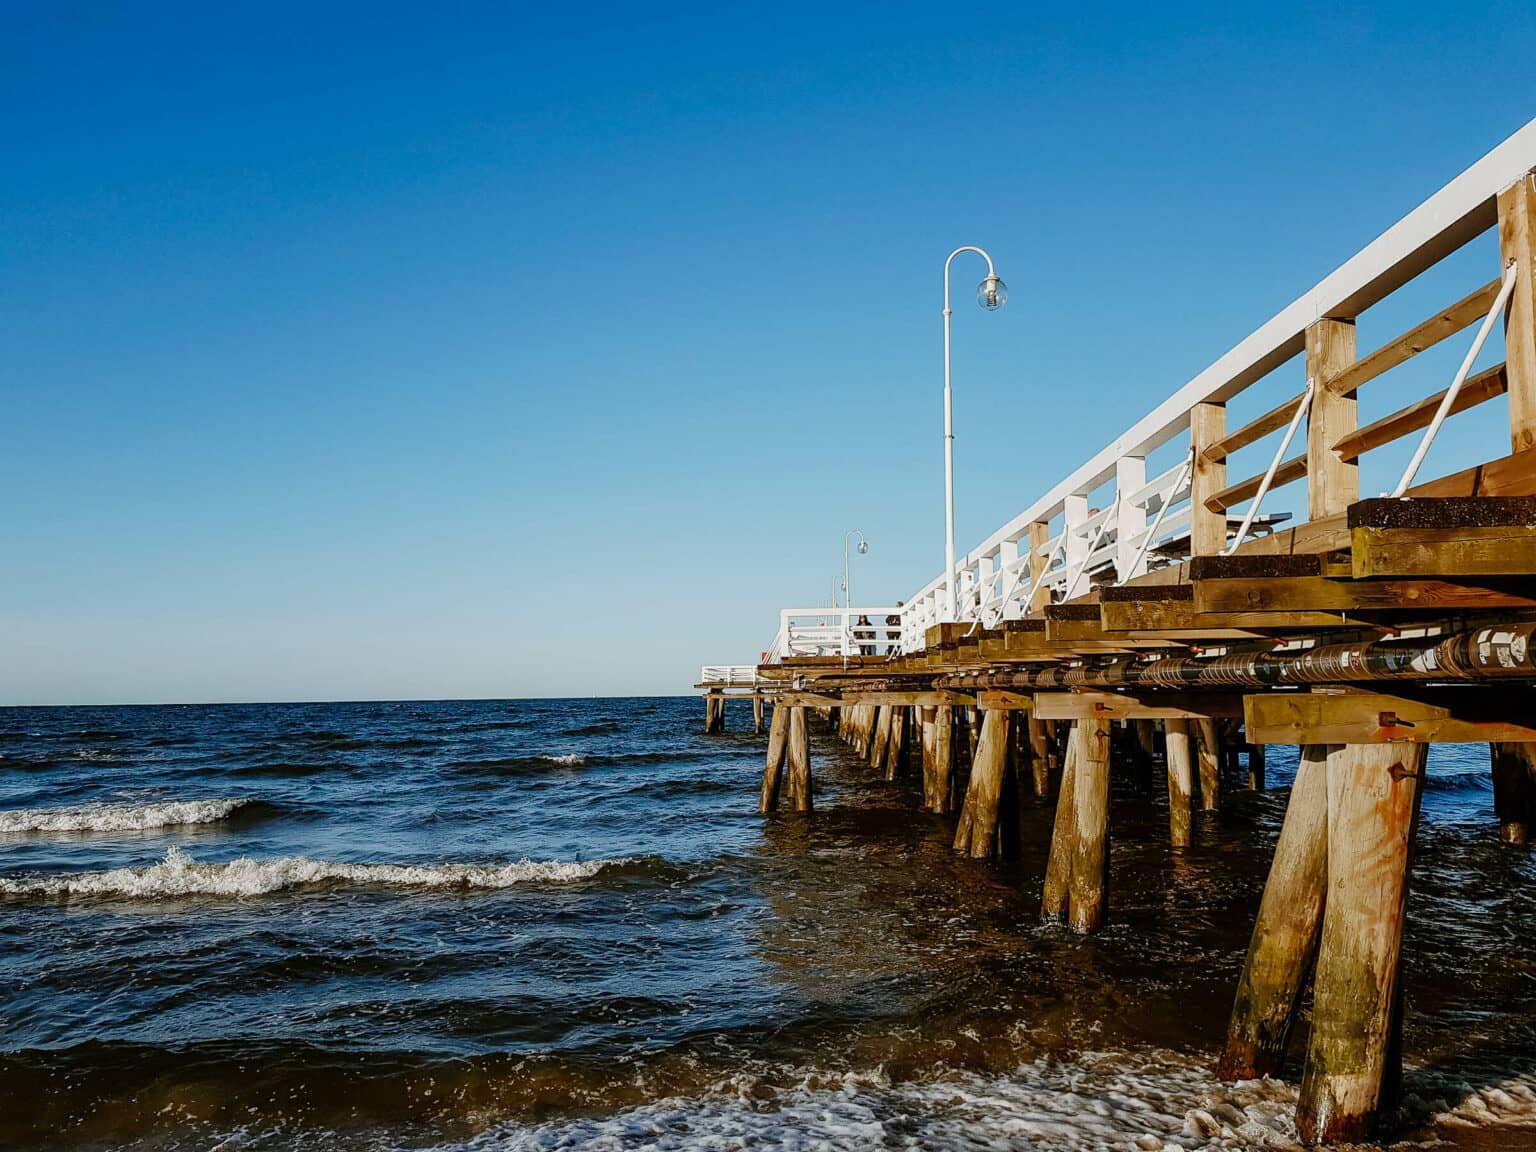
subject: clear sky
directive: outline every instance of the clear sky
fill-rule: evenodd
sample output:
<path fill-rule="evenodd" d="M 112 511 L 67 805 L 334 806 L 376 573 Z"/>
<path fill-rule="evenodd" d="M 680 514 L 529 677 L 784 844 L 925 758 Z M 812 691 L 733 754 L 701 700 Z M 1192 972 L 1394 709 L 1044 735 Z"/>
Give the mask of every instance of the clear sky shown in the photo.
<path fill-rule="evenodd" d="M 971 303 L 981 263 L 957 263 L 956 361 L 958 537 L 963 551 L 1536 112 L 1536 15 L 1526 3 L 1331 5 L 369 4 L 68 5 L 9 1 L 0 14 L 0 703 L 44 703 L 673 693 L 688 689 L 701 662 L 752 662 L 773 634 L 780 606 L 828 601 L 848 527 L 871 541 L 854 577 L 860 600 L 904 597 L 942 568 L 940 271 L 955 245 L 988 246 L 1012 292 L 1006 311 L 986 315 Z M 1463 258 L 1408 323 L 1491 278 L 1498 269 L 1486 248 Z M 1493 432 L 1451 433 L 1430 468 L 1508 450 Z M 1464 344 L 1426 374 L 1411 400 L 1443 385 Z M 1396 331 L 1387 315 L 1361 346 Z"/>

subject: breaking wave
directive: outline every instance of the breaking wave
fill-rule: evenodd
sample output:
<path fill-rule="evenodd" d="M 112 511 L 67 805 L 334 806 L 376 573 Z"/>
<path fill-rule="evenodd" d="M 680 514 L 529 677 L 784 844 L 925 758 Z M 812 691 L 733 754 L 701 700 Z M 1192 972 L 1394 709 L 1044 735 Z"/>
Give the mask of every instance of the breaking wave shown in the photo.
<path fill-rule="evenodd" d="M 35 808 L 0 811 L 0 833 L 77 832 L 105 832 L 138 831 L 222 821 L 251 803 L 247 798 L 186 801 L 170 801 L 144 804 L 122 803 L 96 803 L 76 806 Z"/>
<path fill-rule="evenodd" d="M 294 856 L 262 860 L 243 857 L 229 862 L 200 863 L 173 846 L 158 864 L 58 876 L 0 880 L 0 895 L 16 897 L 94 896 L 140 898 L 195 896 L 244 897 L 328 884 L 344 884 L 427 889 L 502 889 L 529 883 L 565 883 L 590 879 L 606 868 L 631 863 L 626 859 L 568 862 L 523 860 L 505 864 L 443 864 L 439 865 L 347 864 Z"/>

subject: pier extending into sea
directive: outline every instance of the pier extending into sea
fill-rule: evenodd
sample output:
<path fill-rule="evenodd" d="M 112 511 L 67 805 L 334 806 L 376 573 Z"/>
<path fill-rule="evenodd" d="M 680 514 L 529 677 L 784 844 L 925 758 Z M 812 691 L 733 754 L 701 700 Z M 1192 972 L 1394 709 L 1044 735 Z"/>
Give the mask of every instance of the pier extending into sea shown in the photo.
<path fill-rule="evenodd" d="M 884 775 L 921 777 L 923 807 L 955 819 L 954 851 L 980 860 L 1019 850 L 1021 802 L 1055 805 L 1040 915 L 1080 934 L 1097 932 L 1112 914 L 1110 782 L 1116 774 L 1166 775 L 1170 851 L 1193 852 L 1191 828 L 1231 787 L 1264 788 L 1267 746 L 1299 746 L 1299 764 L 1217 1069 L 1226 1080 L 1282 1075 L 1293 1026 L 1309 986 L 1312 1006 L 1296 1121 L 1307 1143 L 1366 1140 L 1398 1088 L 1402 1002 L 1399 978 L 1415 830 L 1430 744 L 1487 744 L 1499 836 L 1518 851 L 1536 825 L 1536 120 L 1467 169 L 1200 373 L 898 607 L 787 608 L 757 664 L 704 668 L 708 730 L 723 728 L 727 698 L 750 697 L 758 732 L 771 706 L 760 810 L 813 812 L 815 783 L 808 726 L 818 717 Z M 1426 317 L 1372 348 L 1357 347 L 1357 323 L 1373 308 L 1467 263 L 1463 250 L 1496 233 L 1497 257 Z M 1434 443 L 1446 421 L 1485 403 L 1507 408 L 1507 428 L 1476 466 L 1437 473 Z M 1384 416 L 1361 424 L 1356 401 L 1362 390 L 1390 392 L 1413 357 L 1456 339 L 1467 351 L 1440 391 L 1399 396 Z M 1392 444 L 1408 459 L 1389 494 L 1361 499 L 1359 462 Z M 1288 485 L 1299 509 L 1292 518 L 1264 511 Z M 1260 462 L 1246 475 L 1228 475 L 1238 453 Z M 1474 372 L 1479 356 L 1502 349 L 1503 362 Z"/>

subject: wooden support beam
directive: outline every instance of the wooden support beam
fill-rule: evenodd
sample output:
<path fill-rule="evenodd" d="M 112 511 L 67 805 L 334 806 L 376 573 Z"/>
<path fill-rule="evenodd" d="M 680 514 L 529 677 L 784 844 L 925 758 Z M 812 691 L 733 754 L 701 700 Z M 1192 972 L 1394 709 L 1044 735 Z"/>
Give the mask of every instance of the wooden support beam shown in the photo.
<path fill-rule="evenodd" d="M 1224 461 L 1231 454 L 1265 437 L 1270 433 L 1288 425 L 1304 396 L 1304 391 L 1289 398 L 1273 409 L 1260 416 L 1206 448 L 1201 454 L 1203 459 L 1213 462 Z"/>
<path fill-rule="evenodd" d="M 1066 692 L 1041 692 L 1036 694 L 1034 714 L 1041 719 L 1056 720 L 1102 719 L 1111 720 L 1204 719 L 1218 717 L 1238 717 L 1243 715 L 1243 696 L 1233 693 L 1150 691 L 1134 696 L 1122 693 L 1080 689 Z"/>
<path fill-rule="evenodd" d="M 986 858 L 996 853 L 1000 803 L 1007 763 L 1010 722 L 1010 712 L 1006 710 L 983 711 L 979 741 L 974 753 L 969 785 L 957 828 L 954 844 L 955 852 L 975 858 Z"/>
<path fill-rule="evenodd" d="M 1221 514 L 1223 529 L 1225 533 L 1225 514 L 1227 510 L 1255 496 L 1261 487 L 1265 473 L 1261 472 L 1203 497 L 1202 504 L 1211 514 Z M 1308 456 L 1298 455 L 1280 464 L 1276 470 L 1270 485 L 1271 492 L 1308 474 Z"/>
<path fill-rule="evenodd" d="M 724 723 L 724 696 L 717 692 L 711 692 L 706 697 L 706 711 L 705 730 L 706 734 L 716 734 L 723 731 Z"/>
<path fill-rule="evenodd" d="M 1339 395 L 1352 393 L 1365 383 L 1479 321 L 1486 315 L 1501 287 L 1500 280 L 1495 279 L 1466 296 L 1447 309 L 1418 325 L 1326 378 L 1319 378 L 1320 385 L 1329 392 Z"/>
<path fill-rule="evenodd" d="M 892 708 L 888 705 L 881 705 L 877 707 L 869 758 L 869 762 L 872 767 L 878 768 L 882 766 L 887 744 L 889 740 Z"/>
<path fill-rule="evenodd" d="M 1225 1048 L 1217 1072 L 1222 1080 L 1255 1079 L 1280 1073 L 1304 985 L 1316 951 L 1328 883 L 1328 749 L 1321 745 L 1304 746 L 1236 995 Z"/>
<path fill-rule="evenodd" d="M 1509 387 L 1509 407 L 1512 449 L 1516 452 L 1536 446 L 1536 173 L 1529 173 L 1497 196 L 1499 240 L 1502 266 L 1516 265 L 1516 280 L 1505 314 L 1506 363 Z"/>
<path fill-rule="evenodd" d="M 1189 720 L 1182 718 L 1171 718 L 1165 721 L 1165 753 L 1170 819 L 1170 844 L 1177 848 L 1188 847 L 1191 841 L 1192 815 L 1192 801 L 1194 784 L 1193 756 Z"/>
<path fill-rule="evenodd" d="M 909 709 L 904 706 L 894 706 L 891 711 L 885 761 L 885 778 L 889 781 L 895 781 L 900 774 L 903 766 L 903 757 L 905 745 L 906 720 Z"/>
<path fill-rule="evenodd" d="M 1398 993 L 1403 923 L 1412 840 L 1427 750 L 1423 745 L 1333 747 L 1328 753 L 1328 892 L 1316 968 L 1312 1029 L 1297 1109 L 1297 1129 L 1304 1143 L 1363 1143 L 1373 1136 L 1384 1082 L 1394 1074 L 1392 1038 L 1401 1001 Z"/>
<path fill-rule="evenodd" d="M 788 798 L 793 809 L 798 812 L 810 812 L 813 806 L 808 729 L 804 706 L 789 707 L 789 720 L 787 746 L 788 776 L 787 786 Z"/>
<path fill-rule="evenodd" d="M 1505 843 L 1523 845 L 1528 842 L 1536 819 L 1536 743 L 1492 743 L 1489 745 L 1496 817 L 1500 826 L 1500 839 Z"/>
<path fill-rule="evenodd" d="M 980 708 L 986 711 L 1030 711 L 1033 707 L 1033 694 L 996 689 L 980 691 L 974 700 Z"/>
<path fill-rule="evenodd" d="M 1031 714 L 1028 718 L 1028 737 L 1032 753 L 1031 760 L 1032 782 L 1034 795 L 1040 798 L 1049 797 L 1055 757 L 1054 748 L 1049 738 L 1047 723 Z"/>
<path fill-rule="evenodd" d="M 1194 731 L 1201 789 L 1201 806 L 1204 811 L 1217 811 L 1220 807 L 1220 770 L 1222 747 L 1220 729 L 1214 719 L 1202 717 L 1194 719 L 1192 727 Z"/>
<path fill-rule="evenodd" d="M 1352 570 L 1357 579 L 1381 576 L 1426 576 L 1439 577 L 1536 575 L 1536 497 L 1481 497 L 1396 500 L 1386 498 L 1360 501 L 1349 509 Z"/>
<path fill-rule="evenodd" d="M 762 734 L 764 725 L 764 698 L 762 694 L 756 692 L 752 698 L 753 702 L 754 734 Z"/>
<path fill-rule="evenodd" d="M 1070 886 L 1070 926 L 1075 933 L 1086 934 L 1096 932 L 1106 922 L 1108 906 L 1109 802 L 1111 730 L 1110 721 L 1101 718 L 1079 720 L 1079 762 L 1074 781 L 1074 803 L 1075 839 Z"/>
<path fill-rule="evenodd" d="M 1049 922 L 1066 922 L 1070 907 L 1070 885 L 1076 837 L 1075 797 L 1079 755 L 1079 731 L 1075 722 L 1069 732 L 1042 895 L 1042 919 Z"/>
<path fill-rule="evenodd" d="M 1412 579 L 1343 580 L 1316 576 L 1204 580 L 1194 584 L 1195 619 L 1207 618 L 1208 614 L 1248 613 L 1337 612 L 1416 609 L 1439 611 L 1474 611 L 1494 609 L 1536 607 L 1536 588 L 1530 581 L 1512 580 L 1503 583 L 1489 578 L 1460 581 Z"/>
<path fill-rule="evenodd" d="M 1446 388 L 1415 403 L 1402 408 L 1336 440 L 1332 447 L 1333 453 L 1342 461 L 1353 462 L 1366 452 L 1397 440 L 1429 426 L 1449 390 Z M 1451 403 L 1448 414 L 1455 414 L 1469 409 L 1505 393 L 1508 388 L 1505 366 L 1500 364 L 1467 379 Z"/>
<path fill-rule="evenodd" d="M 1306 469 L 1310 520 L 1343 511 L 1359 497 L 1358 467 L 1351 461 L 1345 461 L 1333 451 L 1333 443 L 1357 428 L 1356 392 L 1317 387 L 1308 414 Z M 1307 377 L 1315 381 L 1339 377 L 1356 360 L 1356 327 L 1353 320 L 1324 317 L 1307 328 L 1305 356 Z"/>
<path fill-rule="evenodd" d="M 1191 482 L 1191 552 L 1196 555 L 1215 554 L 1226 548 L 1227 522 L 1224 512 L 1209 510 L 1208 499 L 1226 486 L 1226 462 L 1207 459 L 1201 454 L 1209 447 L 1219 442 L 1225 435 L 1225 405 L 1218 403 L 1197 403 L 1190 411 L 1192 443 L 1196 456 Z"/>
<path fill-rule="evenodd" d="M 975 695 L 948 690 L 925 689 L 907 691 L 849 692 L 846 697 L 851 701 L 863 704 L 886 705 L 912 707 L 933 707 L 941 704 L 976 705 Z"/>
<path fill-rule="evenodd" d="M 774 708 L 771 719 L 765 769 L 761 790 L 759 811 L 764 814 L 774 811 L 777 807 L 787 749 L 791 708 L 780 705 Z"/>
<path fill-rule="evenodd" d="M 1532 715 L 1528 687 L 1486 684 L 1451 688 L 1396 686 L 1394 694 L 1367 692 L 1287 692 L 1245 696 L 1245 723 L 1248 742 L 1257 744 L 1508 743 L 1536 742 L 1536 716 Z"/>

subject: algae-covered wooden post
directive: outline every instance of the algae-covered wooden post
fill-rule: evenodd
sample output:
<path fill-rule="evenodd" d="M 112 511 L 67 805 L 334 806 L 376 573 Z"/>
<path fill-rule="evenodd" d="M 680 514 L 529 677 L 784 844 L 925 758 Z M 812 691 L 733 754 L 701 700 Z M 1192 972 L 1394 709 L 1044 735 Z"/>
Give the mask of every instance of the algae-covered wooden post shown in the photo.
<path fill-rule="evenodd" d="M 1193 753 L 1189 719 L 1172 717 L 1165 722 L 1165 754 L 1169 800 L 1170 828 L 1170 841 L 1173 847 L 1188 847 L 1191 841 L 1192 808 L 1194 784 Z"/>
<path fill-rule="evenodd" d="M 1070 925 L 1075 932 L 1086 934 L 1096 931 L 1106 921 L 1108 906 L 1109 799 L 1111 731 L 1109 719 L 1091 718 L 1079 721 L 1079 755 L 1074 784 L 1074 810 L 1075 838 L 1070 885 Z"/>
<path fill-rule="evenodd" d="M 1314 957 L 1322 921 L 1328 875 L 1328 746 L 1304 745 L 1234 1004 L 1225 1049 L 1217 1071 L 1222 1079 L 1235 1080 L 1277 1075 L 1282 1065 L 1300 997 Z"/>
<path fill-rule="evenodd" d="M 1328 890 L 1316 967 L 1312 1029 L 1297 1111 L 1298 1133 L 1306 1143 L 1363 1142 L 1373 1134 L 1390 1056 L 1400 972 L 1401 947 L 1412 837 L 1427 749 L 1427 744 L 1387 743 L 1330 746 L 1328 757 Z"/>
<path fill-rule="evenodd" d="M 774 706 L 771 718 L 766 762 L 760 797 L 760 812 L 767 813 L 774 811 L 777 806 L 788 743 L 791 709 L 780 702 Z"/>
<path fill-rule="evenodd" d="M 1201 806 L 1204 811 L 1217 811 L 1220 806 L 1220 771 L 1222 747 L 1220 730 L 1216 721 L 1208 718 L 1199 718 L 1194 721 L 1198 757 L 1201 794 Z"/>
<path fill-rule="evenodd" d="M 1536 743 L 1490 743 L 1489 748 L 1491 756 L 1495 811 L 1500 827 L 1500 839 L 1506 843 L 1521 845 L 1526 844 L 1536 821 Z"/>
<path fill-rule="evenodd" d="M 924 760 L 925 797 L 929 810 L 939 814 L 947 814 L 953 810 L 953 743 L 953 706 L 944 704 L 934 708 L 931 749 L 925 738 Z"/>
<path fill-rule="evenodd" d="M 954 851 L 977 858 L 984 858 L 995 854 L 1000 801 L 1007 763 L 1010 722 L 1010 712 L 1006 709 L 987 709 L 982 712 L 981 731 L 954 843 Z"/>
<path fill-rule="evenodd" d="M 1516 282 L 1505 311 L 1506 372 L 1512 448 L 1517 452 L 1536 445 L 1536 173 L 1528 173 L 1497 196 L 1498 232 L 1502 267 L 1516 266 Z"/>
<path fill-rule="evenodd" d="M 799 705 L 790 708 L 787 747 L 788 773 L 787 790 L 790 803 L 796 812 L 808 812 L 812 810 L 812 784 L 810 766 L 809 737 L 806 716 L 806 707 Z"/>
<path fill-rule="evenodd" d="M 1079 726 L 1074 722 L 1069 728 L 1042 897 L 1042 920 L 1064 922 L 1067 918 L 1070 902 L 1069 890 L 1076 833 L 1075 800 L 1075 784 L 1079 758 Z"/>

